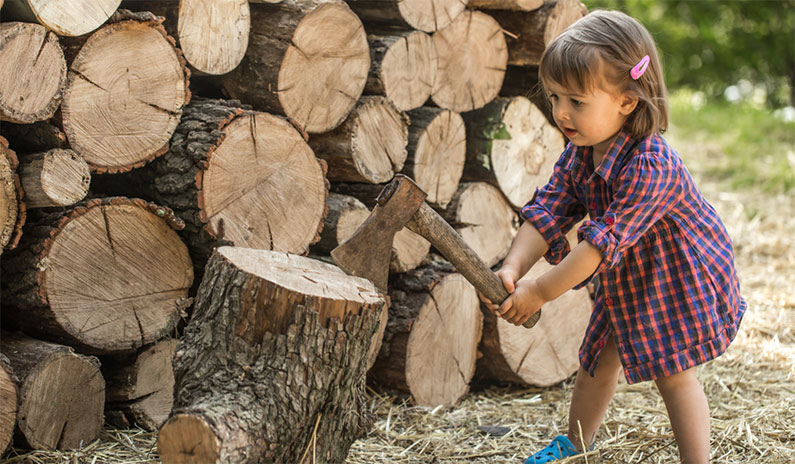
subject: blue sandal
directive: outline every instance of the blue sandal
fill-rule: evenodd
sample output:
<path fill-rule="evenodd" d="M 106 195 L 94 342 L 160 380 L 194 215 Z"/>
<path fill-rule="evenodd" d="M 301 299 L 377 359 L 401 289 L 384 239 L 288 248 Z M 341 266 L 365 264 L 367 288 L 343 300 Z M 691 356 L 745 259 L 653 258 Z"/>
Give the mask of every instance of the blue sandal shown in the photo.
<path fill-rule="evenodd" d="M 579 454 L 580 453 L 566 436 L 560 435 L 553 439 L 553 441 L 546 447 L 540 451 L 529 457 L 524 462 L 524 464 L 540 464 L 549 463 L 567 457 Z"/>

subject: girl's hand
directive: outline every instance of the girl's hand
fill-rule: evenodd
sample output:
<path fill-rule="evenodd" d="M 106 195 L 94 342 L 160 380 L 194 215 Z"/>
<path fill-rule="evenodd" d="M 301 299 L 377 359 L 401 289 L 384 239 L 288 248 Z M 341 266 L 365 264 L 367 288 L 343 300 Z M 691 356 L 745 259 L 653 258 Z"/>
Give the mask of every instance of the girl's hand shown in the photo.
<path fill-rule="evenodd" d="M 517 270 L 509 266 L 504 266 L 496 274 L 502 282 L 506 290 L 510 294 L 514 293 L 516 282 L 519 278 Z M 479 298 L 486 306 L 490 310 L 496 315 L 499 316 L 499 309 L 500 305 L 493 302 L 479 292 L 477 292 Z"/>
<path fill-rule="evenodd" d="M 503 303 L 497 311 L 498 315 L 513 324 L 519 326 L 523 324 L 547 302 L 541 293 L 536 280 L 524 280 L 516 283 L 515 290 Z"/>

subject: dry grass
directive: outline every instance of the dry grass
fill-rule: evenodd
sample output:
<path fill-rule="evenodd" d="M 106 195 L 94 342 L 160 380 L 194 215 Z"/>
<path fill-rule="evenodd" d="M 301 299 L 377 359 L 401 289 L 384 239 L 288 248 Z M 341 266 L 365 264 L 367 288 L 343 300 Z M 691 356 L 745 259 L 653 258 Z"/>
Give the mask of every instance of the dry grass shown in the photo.
<path fill-rule="evenodd" d="M 712 412 L 712 461 L 718 463 L 792 463 L 795 452 L 795 284 L 792 273 L 795 268 L 795 199 L 748 193 L 720 193 L 718 185 L 699 179 L 706 196 L 717 207 L 734 240 L 741 283 L 749 308 L 737 338 L 726 354 L 699 368 L 698 373 L 709 398 Z M 454 409 L 412 407 L 404 398 L 373 393 L 371 397 L 378 419 L 370 434 L 352 445 L 347 464 L 398 463 L 507 463 L 518 463 L 565 429 L 572 380 L 554 387 L 521 389 L 491 387 L 470 394 Z M 563 462 L 678 463 L 676 447 L 663 404 L 651 381 L 636 385 L 620 385 L 598 438 L 598 450 Z M 156 463 L 155 434 L 138 431 L 106 430 L 101 439 L 78 451 L 58 453 L 38 452 L 23 454 L 11 451 L 5 463 Z M 492 437 L 479 430 L 480 425 L 507 426 L 510 432 L 501 437 Z"/>

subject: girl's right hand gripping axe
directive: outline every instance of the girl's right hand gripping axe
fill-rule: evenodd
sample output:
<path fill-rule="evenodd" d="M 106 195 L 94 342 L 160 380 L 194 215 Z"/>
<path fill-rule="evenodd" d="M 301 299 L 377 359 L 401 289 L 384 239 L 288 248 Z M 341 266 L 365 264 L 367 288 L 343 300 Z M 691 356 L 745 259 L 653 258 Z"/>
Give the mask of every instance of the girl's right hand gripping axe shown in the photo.
<path fill-rule="evenodd" d="M 437 213 L 425 203 L 426 193 L 407 176 L 397 174 L 390 183 L 386 185 L 377 198 L 377 204 L 370 215 L 351 237 L 331 251 L 331 255 L 337 265 L 346 273 L 372 280 L 379 290 L 386 293 L 389 265 L 394 234 L 405 227 L 427 239 L 483 296 L 500 305 L 509 295 L 499 278 L 464 241 L 460 235 Z M 533 328 L 541 314 L 540 309 L 523 324 L 526 328 Z"/>

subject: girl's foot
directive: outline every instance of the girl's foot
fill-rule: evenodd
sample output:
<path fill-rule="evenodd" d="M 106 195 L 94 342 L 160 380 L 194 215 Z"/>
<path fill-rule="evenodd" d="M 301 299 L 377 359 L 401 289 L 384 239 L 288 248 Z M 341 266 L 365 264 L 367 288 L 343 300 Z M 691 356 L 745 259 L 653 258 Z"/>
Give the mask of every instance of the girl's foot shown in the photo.
<path fill-rule="evenodd" d="M 540 451 L 529 457 L 524 462 L 524 464 L 541 464 L 553 462 L 563 458 L 575 455 L 579 453 L 572 443 L 566 436 L 560 435 L 553 439 L 553 441 L 546 447 Z"/>

